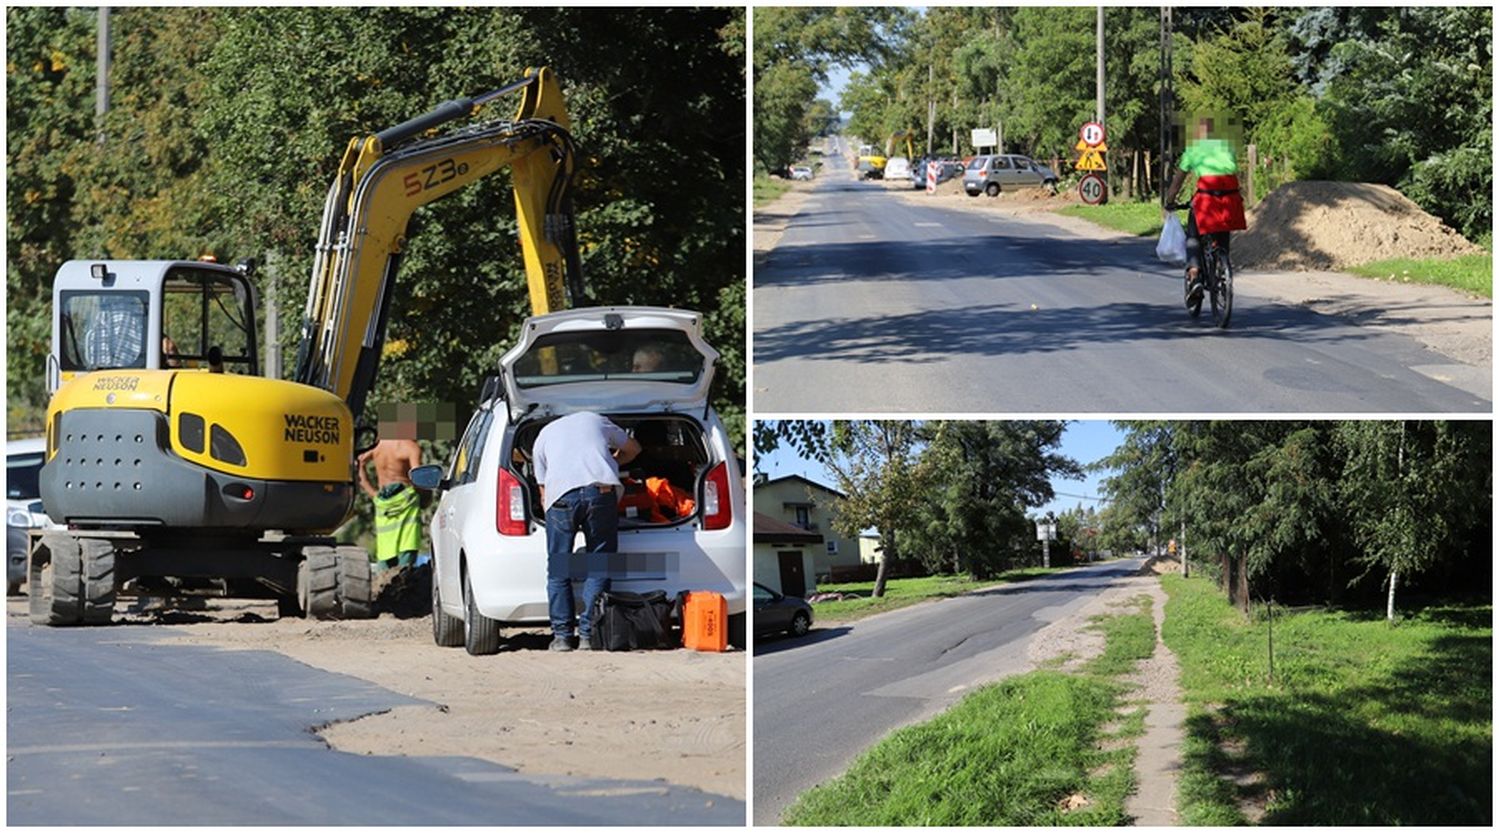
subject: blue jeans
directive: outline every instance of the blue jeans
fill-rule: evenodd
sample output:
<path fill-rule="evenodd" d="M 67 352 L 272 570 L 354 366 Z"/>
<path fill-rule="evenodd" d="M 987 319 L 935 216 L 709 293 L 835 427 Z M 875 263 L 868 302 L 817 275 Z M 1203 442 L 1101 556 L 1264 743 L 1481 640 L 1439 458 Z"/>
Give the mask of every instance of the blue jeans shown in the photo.
<path fill-rule="evenodd" d="M 591 632 L 592 607 L 597 596 L 609 587 L 608 560 L 618 547 L 618 502 L 613 491 L 603 491 L 596 485 L 571 490 L 558 498 L 545 513 L 548 560 L 547 589 L 550 622 L 555 636 L 571 636 L 573 631 L 574 604 L 572 581 L 576 578 L 583 578 L 582 604 L 578 627 L 580 637 L 587 638 Z M 586 550 L 581 559 L 572 559 L 573 543 L 578 532 L 583 532 Z"/>

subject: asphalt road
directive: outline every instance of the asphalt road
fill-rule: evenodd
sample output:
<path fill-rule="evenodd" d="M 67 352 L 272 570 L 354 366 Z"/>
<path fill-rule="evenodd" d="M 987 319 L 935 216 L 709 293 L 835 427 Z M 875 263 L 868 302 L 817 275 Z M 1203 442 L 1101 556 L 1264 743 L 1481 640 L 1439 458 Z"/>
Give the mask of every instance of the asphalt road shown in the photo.
<path fill-rule="evenodd" d="M 945 709 L 977 685 L 1027 670 L 1027 645 L 1035 631 L 1076 609 L 1117 580 L 1138 572 L 1140 558 L 1086 567 L 1048 577 L 891 612 L 844 626 L 820 627 L 798 640 L 769 641 L 758 647 L 752 663 L 754 679 L 754 825 L 774 825 L 799 793 L 842 773 L 858 754 L 899 726 L 921 721 Z"/>
<path fill-rule="evenodd" d="M 88 629 L 46 629 L 11 620 L 7 632 L 7 822 L 16 825 L 543 825 L 743 825 L 744 802 L 655 782 L 621 782 L 525 774 L 479 759 L 361 756 L 330 750 L 311 730 L 315 727 L 420 702 L 355 678 L 317 670 L 272 652 L 223 650 L 151 642 L 160 635 L 122 626 Z"/>
<path fill-rule="evenodd" d="M 1239 280 L 1230 330 L 1214 329 L 1209 311 L 1191 320 L 1182 305 L 1180 271 L 1155 260 L 1149 244 L 1089 239 L 1045 220 L 913 204 L 875 184 L 854 181 L 843 158 L 828 156 L 810 197 L 788 224 L 779 243 L 755 268 L 753 299 L 754 407 L 765 414 L 837 413 L 1364 412 L 1488 412 L 1487 370 L 1461 365 L 1409 338 L 1253 296 L 1253 275 Z M 1465 390 L 1436 380 L 1476 380 Z"/>

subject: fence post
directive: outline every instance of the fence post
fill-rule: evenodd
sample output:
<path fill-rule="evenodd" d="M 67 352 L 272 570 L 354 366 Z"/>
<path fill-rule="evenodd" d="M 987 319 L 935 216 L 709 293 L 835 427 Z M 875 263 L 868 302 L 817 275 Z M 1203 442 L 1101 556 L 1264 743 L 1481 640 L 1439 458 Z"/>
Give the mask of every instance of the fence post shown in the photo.
<path fill-rule="evenodd" d="M 1248 161 L 1246 173 L 1246 188 L 1245 201 L 1246 205 L 1251 205 L 1255 202 L 1254 179 L 1257 166 L 1257 147 L 1254 143 L 1247 146 L 1247 155 Z"/>

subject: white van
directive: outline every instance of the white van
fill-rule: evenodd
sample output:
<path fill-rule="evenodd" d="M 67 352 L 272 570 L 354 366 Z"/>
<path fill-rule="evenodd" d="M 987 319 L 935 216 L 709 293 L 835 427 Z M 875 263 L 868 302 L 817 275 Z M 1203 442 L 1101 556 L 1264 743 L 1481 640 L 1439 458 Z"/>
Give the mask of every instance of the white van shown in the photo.
<path fill-rule="evenodd" d="M 887 159 L 884 175 L 885 179 L 890 180 L 902 181 L 909 178 L 910 174 L 910 161 L 905 157 L 891 157 Z"/>
<path fill-rule="evenodd" d="M 445 471 L 434 465 L 413 470 L 412 481 L 421 488 L 436 488 L 441 495 L 430 527 L 434 564 L 432 599 L 434 641 L 443 647 L 463 644 L 471 655 L 493 653 L 499 649 L 501 625 L 535 627 L 548 623 L 545 516 L 529 456 L 540 428 L 557 417 L 583 410 L 601 413 L 634 435 L 644 450 L 623 471 L 636 481 L 662 477 L 692 502 L 673 516 L 622 508 L 619 526 L 619 552 L 610 568 L 613 590 L 716 591 L 727 599 L 730 641 L 744 646 L 747 575 L 745 498 L 741 473 L 725 428 L 707 402 L 718 353 L 703 340 L 701 313 L 652 307 L 602 307 L 571 310 L 531 318 L 524 322 L 521 341 L 500 358 L 500 375 L 487 381 L 478 406 Z"/>

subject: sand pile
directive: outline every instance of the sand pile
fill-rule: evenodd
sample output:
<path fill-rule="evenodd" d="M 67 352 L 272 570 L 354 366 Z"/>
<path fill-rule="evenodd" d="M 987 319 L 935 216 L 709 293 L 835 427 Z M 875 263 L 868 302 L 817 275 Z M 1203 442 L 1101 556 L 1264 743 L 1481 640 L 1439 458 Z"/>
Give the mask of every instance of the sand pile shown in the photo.
<path fill-rule="evenodd" d="M 1454 256 L 1482 251 L 1391 187 L 1376 184 L 1315 181 L 1292 182 L 1277 188 L 1248 214 L 1248 230 L 1235 235 L 1232 243 L 1233 261 L 1240 267 L 1276 270 L 1334 270 L 1395 257 L 1421 258 Z"/>

